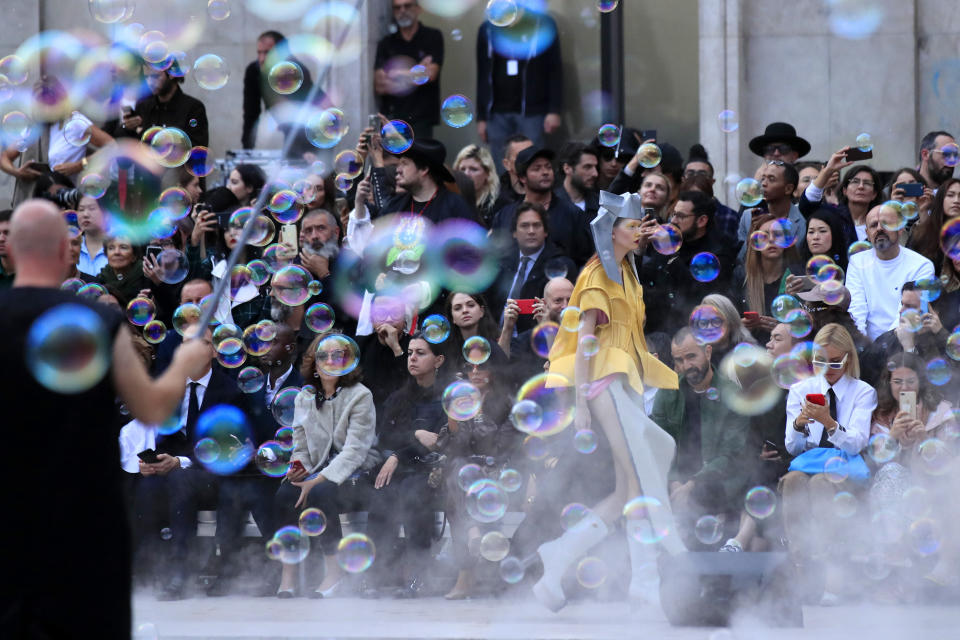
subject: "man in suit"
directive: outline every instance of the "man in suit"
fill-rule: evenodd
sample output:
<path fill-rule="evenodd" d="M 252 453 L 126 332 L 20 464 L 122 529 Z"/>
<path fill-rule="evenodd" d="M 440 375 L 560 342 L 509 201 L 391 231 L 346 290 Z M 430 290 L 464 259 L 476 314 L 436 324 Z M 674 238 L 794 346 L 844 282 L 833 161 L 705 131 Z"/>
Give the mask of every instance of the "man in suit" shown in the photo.
<path fill-rule="evenodd" d="M 521 202 L 516 210 L 512 219 L 511 230 L 515 243 L 511 251 L 501 263 L 500 275 L 486 296 L 490 302 L 492 312 L 503 317 L 503 329 L 507 342 L 517 332 L 525 332 L 536 324 L 532 315 L 521 315 L 517 300 L 539 298 L 550 276 L 576 279 L 577 267 L 558 246 L 549 241 L 550 224 L 547 212 L 541 205 L 529 202 Z"/>
<path fill-rule="evenodd" d="M 235 494 L 233 477 L 216 475 L 203 467 L 195 457 L 194 448 L 197 441 L 197 423 L 204 412 L 218 405 L 228 405 L 240 408 L 251 423 L 255 422 L 247 396 L 241 392 L 234 378 L 212 360 L 203 374 L 188 380 L 181 407 L 178 430 L 168 435 L 156 437 L 157 462 L 153 463 L 140 462 L 141 482 L 137 484 L 136 513 L 142 529 L 147 529 L 148 523 L 157 519 L 157 506 L 164 504 L 165 495 L 169 506 L 169 518 L 173 539 L 173 546 L 170 562 L 171 576 L 157 598 L 163 600 L 178 600 L 183 598 L 186 584 L 188 551 L 196 534 L 197 512 L 201 505 L 218 505 L 217 537 L 225 563 L 232 551 L 243 525 L 242 518 L 231 512 L 231 504 L 221 498 Z M 254 424 L 255 438 L 262 437 L 264 429 Z"/>

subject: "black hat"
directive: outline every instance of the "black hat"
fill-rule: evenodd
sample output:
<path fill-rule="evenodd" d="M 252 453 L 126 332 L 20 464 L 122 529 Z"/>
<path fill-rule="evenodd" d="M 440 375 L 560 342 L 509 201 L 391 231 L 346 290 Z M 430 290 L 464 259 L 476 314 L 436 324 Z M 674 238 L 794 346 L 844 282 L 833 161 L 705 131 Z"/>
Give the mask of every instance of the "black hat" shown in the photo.
<path fill-rule="evenodd" d="M 753 138 L 749 143 L 749 147 L 752 152 L 759 156 L 763 156 L 765 147 L 769 144 L 779 142 L 788 144 L 798 152 L 798 157 L 801 157 L 809 153 L 811 146 L 809 142 L 798 136 L 794 127 L 787 123 L 779 122 L 775 122 L 768 125 L 765 130 L 763 135 Z"/>
<path fill-rule="evenodd" d="M 455 182 L 455 178 L 445 165 L 446 149 L 442 143 L 434 139 L 422 138 L 416 138 L 409 149 L 396 155 L 400 157 L 408 157 L 419 160 L 428 166 L 432 172 L 444 182 Z"/>
<path fill-rule="evenodd" d="M 532 146 L 520 151 L 517 155 L 515 161 L 515 169 L 518 176 L 523 176 L 534 160 L 538 158 L 544 158 L 553 163 L 557 155 L 552 150 L 541 147 Z"/>
<path fill-rule="evenodd" d="M 679 150 L 671 144 L 664 142 L 665 143 L 657 143 L 661 151 L 661 161 L 659 166 L 664 174 L 676 174 L 681 172 L 683 167 L 683 157 Z"/>

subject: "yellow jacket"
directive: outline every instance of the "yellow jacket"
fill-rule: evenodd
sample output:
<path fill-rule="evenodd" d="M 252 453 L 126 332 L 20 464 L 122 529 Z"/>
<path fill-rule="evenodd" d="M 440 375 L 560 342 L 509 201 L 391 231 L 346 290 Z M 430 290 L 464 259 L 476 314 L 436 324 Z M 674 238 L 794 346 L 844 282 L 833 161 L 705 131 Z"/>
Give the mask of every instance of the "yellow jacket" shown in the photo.
<path fill-rule="evenodd" d="M 664 389 L 678 389 L 678 375 L 649 353 L 644 336 L 645 308 L 643 302 L 642 289 L 627 258 L 620 263 L 624 286 L 619 285 L 607 276 L 600 261 L 595 258 L 584 267 L 577 280 L 569 305 L 577 307 L 583 312 L 593 309 L 603 312 L 608 322 L 596 326 L 595 335 L 599 343 L 599 352 L 590 359 L 590 382 L 615 374 L 625 374 L 631 387 L 642 395 L 645 384 Z M 579 341 L 578 333 L 560 329 L 549 355 L 550 372 L 561 374 L 574 384 L 574 364 Z"/>

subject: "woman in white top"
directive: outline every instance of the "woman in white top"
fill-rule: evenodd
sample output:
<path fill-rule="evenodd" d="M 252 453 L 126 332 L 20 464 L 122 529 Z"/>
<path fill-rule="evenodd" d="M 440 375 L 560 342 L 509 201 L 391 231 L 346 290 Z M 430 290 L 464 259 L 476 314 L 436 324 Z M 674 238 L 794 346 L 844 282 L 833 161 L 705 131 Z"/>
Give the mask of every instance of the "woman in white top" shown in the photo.
<path fill-rule="evenodd" d="M 877 405 L 877 392 L 860 378 L 859 362 L 853 339 L 844 327 L 838 324 L 827 324 L 814 337 L 815 351 L 813 364 L 816 375 L 793 385 L 788 393 L 785 435 L 785 447 L 791 456 L 797 456 L 808 450 L 820 447 L 839 449 L 853 457 L 858 454 L 868 445 L 871 417 Z M 794 561 L 808 571 L 812 556 L 826 549 L 839 550 L 837 534 L 843 531 L 842 521 L 837 520 L 833 502 L 834 495 L 848 487 L 848 481 L 822 473 L 810 475 L 801 471 L 790 471 L 780 481 L 784 524 Z M 818 602 L 824 586 L 813 571 L 804 576 L 812 581 L 805 593 Z M 824 406 L 810 401 L 813 394 L 823 395 L 828 400 Z"/>
<path fill-rule="evenodd" d="M 322 369 L 327 361 L 335 362 L 344 356 L 337 353 L 339 345 L 329 342 L 321 343 L 330 333 L 317 336 L 304 354 L 301 372 L 305 380 L 314 384 L 317 389 L 313 393 L 305 387 L 297 397 L 293 424 L 294 442 L 290 469 L 276 494 L 277 527 L 298 524 L 301 511 L 310 508 L 319 509 L 326 517 L 326 527 L 318 539 L 324 555 L 324 580 L 310 597 L 329 596 L 343 575 L 337 560 L 337 548 L 342 536 L 339 514 L 350 506 L 342 487 L 358 471 L 370 471 L 380 463 L 379 453 L 373 448 L 376 437 L 376 414 L 370 390 L 361 383 L 362 373 L 359 367 L 343 376 L 331 376 Z M 297 567 L 293 564 L 284 564 L 278 598 L 294 597 Z"/>

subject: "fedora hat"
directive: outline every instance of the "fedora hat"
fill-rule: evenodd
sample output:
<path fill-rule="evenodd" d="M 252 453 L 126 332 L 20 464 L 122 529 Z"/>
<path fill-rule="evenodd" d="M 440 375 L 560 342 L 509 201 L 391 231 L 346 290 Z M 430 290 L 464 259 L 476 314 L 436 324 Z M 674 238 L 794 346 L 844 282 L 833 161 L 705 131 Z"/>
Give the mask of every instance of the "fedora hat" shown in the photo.
<path fill-rule="evenodd" d="M 792 125 L 782 122 L 775 122 L 768 125 L 765 130 L 763 135 L 753 138 L 749 143 L 749 147 L 752 152 L 759 156 L 763 156 L 765 147 L 769 144 L 779 142 L 788 144 L 798 152 L 798 157 L 802 157 L 810 151 L 811 147 L 810 143 L 797 135 L 796 130 Z"/>
<path fill-rule="evenodd" d="M 430 168 L 431 173 L 435 174 L 443 182 L 455 182 L 455 178 L 445 165 L 446 149 L 442 143 L 436 140 L 427 138 L 416 138 L 408 150 L 395 155 L 419 160 Z"/>

